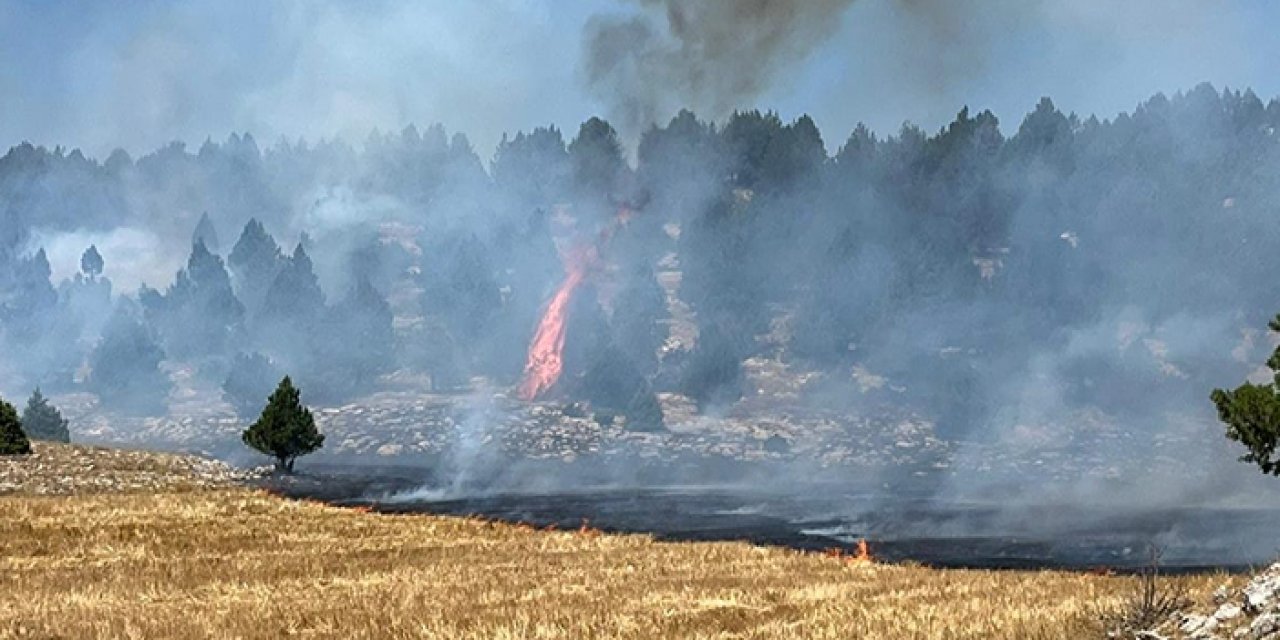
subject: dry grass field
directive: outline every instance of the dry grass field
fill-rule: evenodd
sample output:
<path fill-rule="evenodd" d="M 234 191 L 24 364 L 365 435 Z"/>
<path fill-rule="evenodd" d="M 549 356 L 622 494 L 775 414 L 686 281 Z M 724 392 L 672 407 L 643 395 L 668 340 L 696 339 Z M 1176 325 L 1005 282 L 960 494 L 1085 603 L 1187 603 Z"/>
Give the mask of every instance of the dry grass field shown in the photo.
<path fill-rule="evenodd" d="M 19 489 L 0 497 L 0 636 L 32 638 L 466 638 L 492 640 L 524 638 L 1074 638 L 1098 636 L 1097 611 L 1133 592 L 1134 578 L 1067 573 L 959 571 L 873 564 L 736 543 L 658 543 L 644 536 L 601 535 L 593 530 L 553 532 L 474 519 L 380 515 L 284 499 L 243 488 L 193 488 L 178 481 L 148 491 L 123 480 L 157 471 L 136 452 L 124 455 L 98 449 L 45 447 L 45 456 L 7 462 L 9 478 L 26 478 Z M 53 495 L 19 467 L 87 457 L 93 473 L 120 479 L 114 491 Z M 1240 580 L 1207 575 L 1182 581 L 1202 601 L 1218 584 Z M 189 463 L 167 457 L 157 460 L 167 474 Z M 67 486 L 67 479 L 52 473 L 54 486 Z"/>

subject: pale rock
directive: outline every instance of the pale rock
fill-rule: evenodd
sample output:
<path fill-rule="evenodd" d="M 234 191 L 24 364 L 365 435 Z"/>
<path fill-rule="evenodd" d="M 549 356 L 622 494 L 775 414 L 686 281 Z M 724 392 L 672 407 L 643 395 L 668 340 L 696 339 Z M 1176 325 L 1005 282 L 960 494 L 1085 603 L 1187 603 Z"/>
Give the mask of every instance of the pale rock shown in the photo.
<path fill-rule="evenodd" d="M 1274 613 L 1269 613 L 1258 616 L 1249 627 L 1249 637 L 1254 640 L 1274 639 L 1280 631 L 1280 616 Z"/>
<path fill-rule="evenodd" d="M 1241 615 L 1242 609 L 1239 605 L 1227 602 L 1221 605 L 1214 614 L 1213 617 L 1220 621 L 1224 621 L 1233 619 Z"/>
<path fill-rule="evenodd" d="M 1193 638 L 1205 638 L 1218 626 L 1219 622 L 1216 618 L 1197 614 L 1187 614 L 1182 617 L 1182 623 L 1179 629 L 1184 633 Z"/>

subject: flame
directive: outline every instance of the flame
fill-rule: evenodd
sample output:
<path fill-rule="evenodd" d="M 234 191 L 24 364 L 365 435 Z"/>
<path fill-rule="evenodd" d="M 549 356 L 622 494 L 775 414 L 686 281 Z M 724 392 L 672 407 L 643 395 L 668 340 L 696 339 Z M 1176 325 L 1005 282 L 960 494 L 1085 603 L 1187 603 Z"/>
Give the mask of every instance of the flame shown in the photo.
<path fill-rule="evenodd" d="M 859 539 L 857 546 L 857 550 L 855 555 L 849 557 L 848 561 L 853 562 L 874 562 L 874 559 L 869 550 L 868 542 L 864 539 Z"/>
<path fill-rule="evenodd" d="M 847 553 L 843 548 L 838 547 L 834 547 L 824 550 L 823 554 L 830 558 L 843 561 L 848 564 L 867 564 L 874 563 L 875 559 L 870 552 L 868 542 L 864 539 L 859 539 L 856 546 L 856 551 L 851 554 Z"/>
<path fill-rule="evenodd" d="M 565 324 L 570 301 L 574 292 L 582 282 L 585 276 L 584 266 L 570 262 L 566 278 L 553 297 L 538 326 L 530 346 L 523 379 L 518 389 L 518 394 L 523 400 L 530 401 L 554 385 L 561 373 L 563 366 L 563 351 L 565 339 Z"/>
<path fill-rule="evenodd" d="M 578 534 L 586 537 L 597 537 L 601 535 L 601 531 L 591 526 L 588 519 L 584 518 L 578 531 Z"/>
<path fill-rule="evenodd" d="M 523 378 L 517 390 L 518 397 L 526 401 L 532 401 L 552 387 L 562 374 L 566 324 L 570 302 L 575 292 L 585 279 L 589 270 L 599 261 L 599 249 L 608 242 L 617 228 L 626 224 L 633 215 L 633 210 L 625 205 L 620 207 L 612 223 L 602 229 L 595 243 L 569 252 L 565 257 L 566 277 L 550 301 L 539 323 L 529 347 Z"/>

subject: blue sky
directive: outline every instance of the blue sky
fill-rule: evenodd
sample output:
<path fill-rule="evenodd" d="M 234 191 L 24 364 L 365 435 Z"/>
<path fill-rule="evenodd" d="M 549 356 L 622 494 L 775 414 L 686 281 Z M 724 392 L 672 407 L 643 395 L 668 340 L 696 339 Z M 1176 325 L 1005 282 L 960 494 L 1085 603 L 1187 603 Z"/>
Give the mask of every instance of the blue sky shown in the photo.
<path fill-rule="evenodd" d="M 0 146 L 24 141 L 80 148 L 101 157 L 117 145 L 137 154 L 176 138 L 192 145 L 245 129 L 265 143 L 283 137 L 344 135 L 358 141 L 373 127 L 396 130 L 413 121 L 421 126 L 437 121 L 467 134 L 486 159 L 503 133 L 554 122 L 571 133 L 584 118 L 608 111 L 584 86 L 581 57 L 584 24 L 597 13 L 625 15 L 644 11 L 637 3 L 575 0 L 493 0 L 489 2 L 239 2 L 224 0 L 102 2 L 0 0 Z M 1108 117 L 1159 91 L 1170 93 L 1208 80 L 1218 87 L 1251 87 L 1265 99 L 1280 95 L 1280 2 L 1156 0 L 1050 2 L 1046 0 L 856 0 L 842 13 L 837 31 L 784 71 L 749 107 L 773 108 L 786 118 L 811 113 L 834 150 L 860 120 L 885 133 L 910 120 L 930 130 L 940 127 L 963 105 L 994 110 L 1010 131 L 1042 95 L 1050 95 L 1062 109 Z"/>

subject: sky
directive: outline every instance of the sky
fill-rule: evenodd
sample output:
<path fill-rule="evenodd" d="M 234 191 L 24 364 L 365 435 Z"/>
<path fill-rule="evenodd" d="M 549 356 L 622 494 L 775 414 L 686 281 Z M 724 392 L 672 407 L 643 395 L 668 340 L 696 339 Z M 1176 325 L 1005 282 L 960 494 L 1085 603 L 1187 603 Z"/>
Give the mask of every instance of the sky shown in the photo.
<path fill-rule="evenodd" d="M 390 2 L 231 2 L 220 0 L 98 2 L 65 0 L 0 0 L 0 147 L 23 142 L 78 148 L 101 159 L 117 146 L 139 155 L 176 139 L 191 145 L 248 130 L 264 145 L 283 138 L 343 136 L 358 143 L 373 129 L 392 130 L 437 122 L 468 135 L 482 158 L 488 159 L 503 134 L 554 123 L 570 134 L 590 115 L 610 116 L 611 103 L 589 87 L 584 70 L 585 29 L 593 18 L 647 13 L 661 25 L 660 0 L 521 0 Z M 907 120 L 932 131 L 946 124 L 962 106 L 993 109 L 1009 133 L 1042 96 L 1049 95 L 1062 110 L 1111 117 L 1158 92 L 1174 93 L 1208 80 L 1218 87 L 1253 88 L 1264 100 L 1280 95 L 1280 37 L 1280 3 L 1257 0 L 1211 2 L 1187 0 L 851 0 L 838 13 L 838 26 L 810 40 L 800 38 L 783 69 L 738 107 L 775 109 L 787 120 L 808 112 L 816 120 L 833 152 L 860 121 L 889 134 Z"/>

